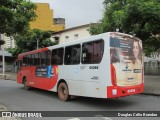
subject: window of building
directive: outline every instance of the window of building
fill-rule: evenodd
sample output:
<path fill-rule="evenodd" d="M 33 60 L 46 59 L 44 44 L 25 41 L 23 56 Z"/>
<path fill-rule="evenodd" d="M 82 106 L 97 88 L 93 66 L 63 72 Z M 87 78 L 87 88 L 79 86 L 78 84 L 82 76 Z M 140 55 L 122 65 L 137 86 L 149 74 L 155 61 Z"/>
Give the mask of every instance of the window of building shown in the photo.
<path fill-rule="evenodd" d="M 65 50 L 65 63 L 66 65 L 79 64 L 80 62 L 80 50 L 81 52 L 80 44 L 72 46 L 70 46 L 66 47 Z"/>
<path fill-rule="evenodd" d="M 74 39 L 78 39 L 78 34 L 75 34 L 74 37 Z"/>
<path fill-rule="evenodd" d="M 52 64 L 53 65 L 62 65 L 63 63 L 63 57 L 64 49 L 62 48 L 58 48 L 60 49 L 56 49 L 52 50 L 52 62 L 51 60 Z"/>
<path fill-rule="evenodd" d="M 88 42 L 83 44 L 82 47 L 82 63 L 85 64 L 93 64 L 100 63 L 103 55 L 104 49 L 104 41 L 102 40 L 98 40 L 100 41 Z"/>
<path fill-rule="evenodd" d="M 68 41 L 69 40 L 69 36 L 65 36 L 65 41 Z"/>

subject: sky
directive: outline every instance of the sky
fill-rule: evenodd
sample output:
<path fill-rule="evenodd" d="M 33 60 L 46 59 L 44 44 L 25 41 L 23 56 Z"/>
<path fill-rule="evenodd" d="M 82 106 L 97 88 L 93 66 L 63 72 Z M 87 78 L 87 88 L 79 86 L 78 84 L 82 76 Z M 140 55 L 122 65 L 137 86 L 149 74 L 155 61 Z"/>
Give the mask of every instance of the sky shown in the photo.
<path fill-rule="evenodd" d="M 54 10 L 54 18 L 65 18 L 65 23 L 66 21 L 65 27 L 68 28 L 69 28 L 86 24 L 98 22 L 102 17 L 104 9 L 103 5 L 102 4 L 104 0 L 30 0 L 33 2 L 45 3 L 49 3 L 50 4 L 50 8 Z"/>

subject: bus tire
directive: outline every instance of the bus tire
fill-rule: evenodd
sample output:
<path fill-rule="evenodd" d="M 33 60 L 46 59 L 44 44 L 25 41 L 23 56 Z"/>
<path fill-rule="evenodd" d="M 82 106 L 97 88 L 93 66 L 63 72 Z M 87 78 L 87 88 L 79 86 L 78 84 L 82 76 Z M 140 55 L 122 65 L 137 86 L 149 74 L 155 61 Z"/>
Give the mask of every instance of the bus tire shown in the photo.
<path fill-rule="evenodd" d="M 25 77 L 23 80 L 24 89 L 27 90 L 31 89 L 30 88 L 28 85 L 27 79 Z"/>
<path fill-rule="evenodd" d="M 60 100 L 65 101 L 69 101 L 71 99 L 71 95 L 70 97 L 69 92 L 67 84 L 65 82 L 61 82 L 58 87 L 58 96 Z"/>

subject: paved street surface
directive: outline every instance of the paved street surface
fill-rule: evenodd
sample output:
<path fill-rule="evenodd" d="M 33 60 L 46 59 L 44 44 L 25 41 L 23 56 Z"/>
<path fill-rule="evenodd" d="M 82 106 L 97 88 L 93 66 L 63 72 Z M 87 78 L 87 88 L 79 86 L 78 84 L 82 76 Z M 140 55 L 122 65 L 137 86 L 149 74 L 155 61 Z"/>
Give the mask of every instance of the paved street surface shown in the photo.
<path fill-rule="evenodd" d="M 76 98 L 69 102 L 63 102 L 59 100 L 56 93 L 40 90 L 36 89 L 28 90 L 28 91 L 23 89 L 21 85 L 17 84 L 15 81 L 5 80 L 0 80 L 0 104 L 1 104 L 8 108 L 8 110 L 15 111 L 159 111 L 160 109 L 160 97 L 158 96 L 142 95 L 137 95 L 131 96 L 115 99 L 102 99 L 88 98 L 82 97 Z M 47 120 L 114 120 L 121 119 L 119 118 L 111 118 L 101 116 L 100 118 L 87 118 L 81 117 L 75 118 L 77 117 L 68 118 L 64 118 L 60 117 L 56 118 L 47 118 Z M 144 118 L 137 118 L 140 119 L 145 120 L 149 120 L 153 119 L 155 120 L 159 120 L 159 118 L 146 118 L 142 117 Z M 123 120 L 136 120 L 136 118 L 121 118 Z M 25 120 L 33 120 L 30 118 L 25 118 Z M 42 120 L 39 118 L 37 119 L 32 119 L 35 120 Z M 44 118 L 41 119 L 44 120 Z"/>

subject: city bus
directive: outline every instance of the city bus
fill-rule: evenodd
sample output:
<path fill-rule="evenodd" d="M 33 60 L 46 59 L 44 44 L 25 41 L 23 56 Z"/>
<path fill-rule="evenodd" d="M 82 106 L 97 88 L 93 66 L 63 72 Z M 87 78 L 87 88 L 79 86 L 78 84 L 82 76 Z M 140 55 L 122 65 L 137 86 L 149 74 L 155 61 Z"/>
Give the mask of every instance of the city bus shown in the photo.
<path fill-rule="evenodd" d="M 24 89 L 35 88 L 41 89 L 49 91 L 57 92 L 59 99 L 63 101 L 67 101 L 71 99 L 71 96 L 80 96 L 98 98 L 115 98 L 127 96 L 144 92 L 144 82 L 142 48 L 142 41 L 136 37 L 127 34 L 116 32 L 108 32 L 101 34 L 92 36 L 85 38 L 48 47 L 19 54 L 18 57 L 18 64 L 17 83 L 24 85 Z"/>

